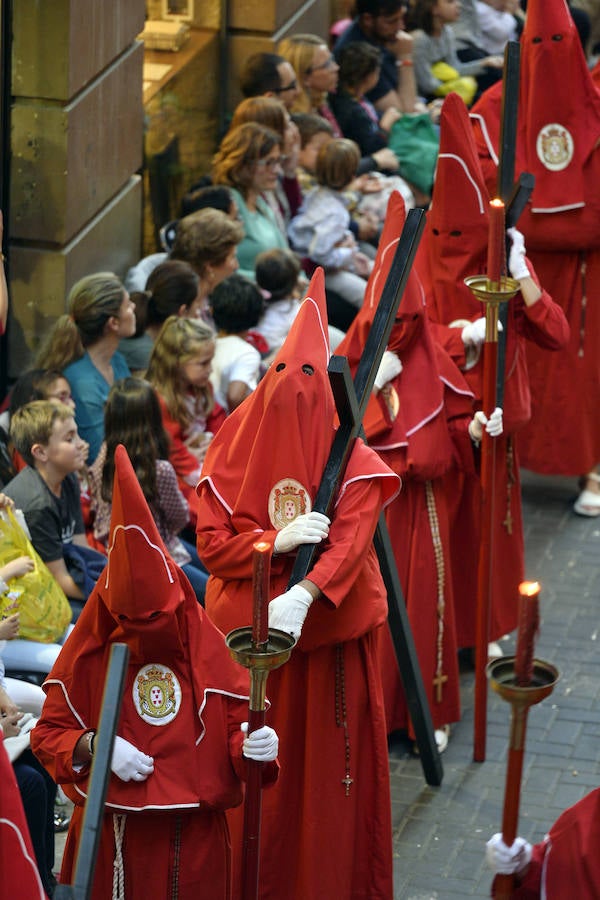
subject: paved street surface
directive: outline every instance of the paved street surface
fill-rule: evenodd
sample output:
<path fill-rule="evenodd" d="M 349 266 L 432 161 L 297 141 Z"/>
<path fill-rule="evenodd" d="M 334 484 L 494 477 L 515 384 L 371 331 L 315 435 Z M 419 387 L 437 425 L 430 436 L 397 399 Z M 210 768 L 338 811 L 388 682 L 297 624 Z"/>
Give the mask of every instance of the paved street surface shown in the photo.
<path fill-rule="evenodd" d="M 539 841 L 560 812 L 600 784 L 600 519 L 579 518 L 571 510 L 578 489 L 575 479 L 542 477 L 522 472 L 527 579 L 541 582 L 541 632 L 534 655 L 557 666 L 561 676 L 552 694 L 529 712 L 518 832 L 533 843 Z M 462 720 L 453 727 L 448 748 L 442 756 L 444 775 L 440 788 L 429 787 L 424 780 L 420 763 L 399 740 L 390 749 L 394 835 L 394 866 L 395 900 L 456 900 L 467 897 L 490 897 L 491 874 L 484 864 L 485 840 L 501 827 L 511 706 L 490 689 L 488 697 L 488 725 L 485 763 L 473 763 L 473 673 L 465 670 L 461 676 Z M 515 641 L 513 636 L 500 643 L 506 655 L 514 652 Z"/>

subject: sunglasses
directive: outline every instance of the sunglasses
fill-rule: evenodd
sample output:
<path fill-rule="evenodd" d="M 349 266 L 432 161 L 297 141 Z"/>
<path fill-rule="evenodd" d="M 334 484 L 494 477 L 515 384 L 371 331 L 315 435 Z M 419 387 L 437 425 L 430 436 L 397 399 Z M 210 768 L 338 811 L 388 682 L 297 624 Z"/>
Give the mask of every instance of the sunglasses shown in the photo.
<path fill-rule="evenodd" d="M 272 91 L 275 93 L 282 93 L 293 90 L 297 89 L 297 80 L 295 79 L 287 85 L 282 87 L 276 88 Z"/>

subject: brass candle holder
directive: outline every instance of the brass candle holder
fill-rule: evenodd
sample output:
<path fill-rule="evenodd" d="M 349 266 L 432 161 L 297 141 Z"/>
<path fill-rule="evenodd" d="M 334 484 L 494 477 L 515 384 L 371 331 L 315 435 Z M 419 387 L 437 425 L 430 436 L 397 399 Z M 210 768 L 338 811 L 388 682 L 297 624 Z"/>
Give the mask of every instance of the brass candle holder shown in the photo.
<path fill-rule="evenodd" d="M 498 340 L 498 310 L 501 303 L 509 301 L 519 290 L 520 286 L 518 281 L 508 276 L 502 276 L 498 282 L 491 282 L 486 275 L 476 275 L 465 278 L 464 282 L 476 297 L 485 304 L 486 312 L 486 342 Z"/>
<path fill-rule="evenodd" d="M 492 661 L 487 666 L 487 673 L 492 689 L 511 705 L 513 713 L 511 724 L 510 749 L 520 750 L 524 747 L 525 737 L 526 716 L 530 707 L 539 703 L 551 694 L 559 678 L 559 672 L 551 663 L 538 659 L 533 659 L 533 674 L 530 684 L 526 686 L 520 686 L 516 683 L 515 656 L 506 656 Z"/>
<path fill-rule="evenodd" d="M 250 676 L 250 694 L 249 707 L 251 711 L 261 712 L 265 710 L 266 683 L 269 672 L 287 662 L 296 643 L 296 639 L 288 633 L 278 629 L 268 628 L 268 639 L 263 649 L 257 649 L 253 639 L 253 628 L 249 626 L 233 630 L 227 634 L 225 641 L 230 653 L 234 660 L 249 670 Z"/>
<path fill-rule="evenodd" d="M 505 787 L 502 828 L 502 839 L 507 846 L 512 846 L 517 834 L 523 761 L 524 757 L 527 719 L 530 707 L 540 702 L 551 694 L 559 678 L 559 671 L 551 663 L 538 659 L 533 659 L 532 677 L 529 684 L 525 686 L 517 684 L 515 664 L 516 656 L 508 656 L 494 660 L 488 664 L 486 670 L 492 689 L 511 705 L 511 719 L 508 760 Z M 494 900 L 510 900 L 514 889 L 514 875 L 498 874 L 494 882 Z"/>

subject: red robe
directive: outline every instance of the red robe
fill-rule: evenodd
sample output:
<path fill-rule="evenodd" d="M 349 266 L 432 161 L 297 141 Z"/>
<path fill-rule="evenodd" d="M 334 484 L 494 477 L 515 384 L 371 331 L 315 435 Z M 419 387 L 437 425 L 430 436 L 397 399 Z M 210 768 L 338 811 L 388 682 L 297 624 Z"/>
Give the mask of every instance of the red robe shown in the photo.
<path fill-rule="evenodd" d="M 311 605 L 298 643 L 286 665 L 270 673 L 267 688 L 272 705 L 268 718 L 280 737 L 281 777 L 275 789 L 264 796 L 261 841 L 260 900 L 321 900 L 325 897 L 390 900 L 393 895 L 391 815 L 386 731 L 378 657 L 379 637 L 387 616 L 386 595 L 372 541 L 380 510 L 398 489 L 398 478 L 360 440 L 355 442 L 336 500 L 329 533 L 307 577 L 323 592 Z M 329 356 L 322 270 L 318 270 L 285 342 L 257 389 L 230 415 L 209 447 L 199 488 L 198 550 L 211 575 L 206 592 L 206 611 L 223 632 L 252 622 L 252 548 L 257 539 L 273 542 L 286 517 L 311 508 L 332 443 L 334 404 L 326 370 Z M 285 593 L 296 554 L 274 555 L 271 573 L 271 597 Z M 240 816 L 229 814 L 233 833 L 240 833 Z"/>
<path fill-rule="evenodd" d="M 467 429 L 472 413 L 472 395 L 462 375 L 446 353 L 437 344 L 427 321 L 423 290 L 416 276 L 411 272 L 387 347 L 398 355 L 404 369 L 390 384 L 398 404 L 394 416 L 390 415 L 383 392 L 371 399 L 365 420 L 365 431 L 370 444 L 402 481 L 402 491 L 386 509 L 386 519 L 434 727 L 439 728 L 460 718 L 460 702 L 447 495 L 452 483 L 443 476 L 458 467 L 474 471 L 473 453 Z M 356 372 L 405 220 L 403 198 L 394 193 L 390 199 L 374 270 L 366 290 L 363 306 L 336 352 L 347 356 L 352 373 Z M 408 712 L 391 638 L 386 632 L 381 662 L 388 731 L 408 728 Z"/>
<path fill-rule="evenodd" d="M 456 321 L 472 321 L 484 314 L 483 306 L 464 283 L 464 277 L 485 272 L 487 248 L 489 194 L 483 179 L 466 107 L 457 95 L 450 95 L 444 102 L 441 121 L 440 150 L 433 201 L 416 259 L 416 269 L 425 286 L 429 314 L 435 322 L 447 326 Z M 519 293 L 508 303 L 503 411 L 504 434 L 495 441 L 496 469 L 495 473 L 492 592 L 489 640 L 495 640 L 516 627 L 518 587 L 524 576 L 524 547 L 520 492 L 518 445 L 521 431 L 531 416 L 531 395 L 525 347 L 532 343 L 544 351 L 546 360 L 555 355 L 545 351 L 562 349 L 568 340 L 569 330 L 563 311 L 543 289 L 541 298 L 528 308 Z M 479 546 L 481 498 L 479 478 L 458 473 L 459 489 L 452 492 L 452 498 L 458 501 L 451 513 L 451 555 L 454 564 L 457 638 L 460 647 L 472 647 L 475 643 L 477 562 L 472 549 Z M 483 385 L 483 358 L 482 354 L 478 362 L 463 373 L 481 409 Z M 457 354 L 455 333 L 460 333 L 460 328 L 449 328 L 446 347 L 460 366 L 465 364 L 461 349 Z"/>
<path fill-rule="evenodd" d="M 29 900 L 47 900 L 39 874 L 18 786 L 12 766 L 3 744 L 3 736 L 0 728 L 0 871 L 2 875 L 0 890 L 0 900 L 13 900 L 17 884 L 20 897 Z"/>
<path fill-rule="evenodd" d="M 569 896 L 579 900 L 596 900 L 600 895 L 600 867 L 598 863 L 598 849 L 600 845 L 600 789 L 596 789 L 564 812 L 553 825 L 544 841 L 534 846 L 531 864 L 524 879 L 511 895 L 514 900 L 563 900 Z"/>
<path fill-rule="evenodd" d="M 516 173 L 530 171 L 537 180 L 530 203 L 517 224 L 524 235 L 528 254 L 542 284 L 564 311 L 570 327 L 570 340 L 560 352 L 547 355 L 537 343 L 527 343 L 526 350 L 532 397 L 531 419 L 518 438 L 522 466 L 544 474 L 582 475 L 600 462 L 600 353 L 600 304 L 597 299 L 600 277 L 600 95 L 588 69 L 570 13 L 564 0 L 530 0 L 523 35 L 517 140 Z M 484 176 L 490 192 L 495 192 L 499 139 L 501 96 L 499 84 L 487 91 L 472 109 L 474 130 Z"/>

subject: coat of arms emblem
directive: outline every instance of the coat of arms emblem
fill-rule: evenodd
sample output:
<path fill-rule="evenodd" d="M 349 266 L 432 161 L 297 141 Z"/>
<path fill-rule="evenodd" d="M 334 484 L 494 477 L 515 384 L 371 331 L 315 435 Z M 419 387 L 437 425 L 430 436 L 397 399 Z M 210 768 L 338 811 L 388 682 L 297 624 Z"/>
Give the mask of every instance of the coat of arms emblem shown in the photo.
<path fill-rule="evenodd" d="M 544 166 L 551 171 L 559 171 L 567 167 L 573 158 L 574 144 L 572 136 L 564 126 L 555 123 L 544 126 L 539 132 L 536 144 L 537 155 Z"/>
<path fill-rule="evenodd" d="M 311 503 L 309 495 L 305 487 L 299 482 L 290 478 L 277 482 L 269 494 L 268 513 L 271 524 L 276 530 L 280 530 L 295 520 L 298 516 L 311 511 Z"/>
<path fill-rule="evenodd" d="M 133 700 L 137 711 L 141 718 L 149 724 L 158 725 L 165 725 L 172 721 L 179 711 L 181 700 L 181 690 L 179 682 L 172 670 L 162 665 L 154 663 L 145 666 L 140 670 L 134 680 L 133 691 Z"/>

